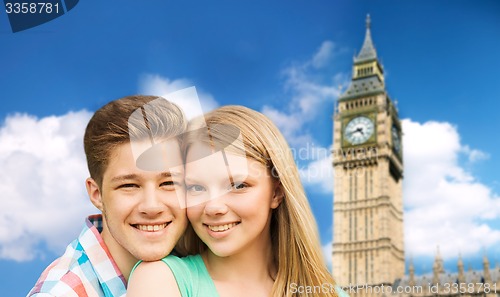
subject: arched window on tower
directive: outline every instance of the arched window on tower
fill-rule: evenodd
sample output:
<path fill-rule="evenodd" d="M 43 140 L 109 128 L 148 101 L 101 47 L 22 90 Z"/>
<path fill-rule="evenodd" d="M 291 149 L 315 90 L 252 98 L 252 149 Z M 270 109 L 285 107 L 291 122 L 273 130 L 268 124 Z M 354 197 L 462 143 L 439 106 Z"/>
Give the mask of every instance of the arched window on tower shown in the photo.
<path fill-rule="evenodd" d="M 368 283 L 368 256 L 366 252 L 365 255 L 365 283 Z"/>
<path fill-rule="evenodd" d="M 353 187 L 352 185 L 353 183 L 353 176 L 352 171 L 349 171 L 349 201 L 352 201 L 353 199 L 352 191 Z"/>
<path fill-rule="evenodd" d="M 356 215 L 354 219 L 354 240 L 357 241 L 357 228 L 358 216 Z"/>
<path fill-rule="evenodd" d="M 352 256 L 350 253 L 349 258 L 349 282 L 351 285 L 352 281 Z"/>
<path fill-rule="evenodd" d="M 357 198 L 358 182 L 358 177 L 357 173 L 354 173 L 354 200 L 357 200 L 358 196 Z"/>
<path fill-rule="evenodd" d="M 352 231 L 353 233 L 352 224 L 352 213 L 349 213 L 349 241 L 352 241 Z"/>
<path fill-rule="evenodd" d="M 371 274 L 371 282 L 373 282 L 374 276 L 374 269 L 373 265 L 374 261 L 373 249 L 371 252 L 370 258 Z"/>
<path fill-rule="evenodd" d="M 368 173 L 368 169 L 365 169 L 364 175 L 365 179 L 364 187 L 365 189 L 365 199 L 368 199 Z"/>
<path fill-rule="evenodd" d="M 366 212 L 365 213 L 365 240 L 368 240 L 368 216 Z"/>

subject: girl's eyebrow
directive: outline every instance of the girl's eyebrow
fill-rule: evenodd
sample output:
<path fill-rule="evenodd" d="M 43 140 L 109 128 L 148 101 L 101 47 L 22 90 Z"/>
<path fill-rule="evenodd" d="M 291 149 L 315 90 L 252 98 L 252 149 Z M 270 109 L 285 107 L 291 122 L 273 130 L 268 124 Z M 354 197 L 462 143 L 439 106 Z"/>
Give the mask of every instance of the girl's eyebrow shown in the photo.
<path fill-rule="evenodd" d="M 192 176 L 190 176 L 186 175 L 185 177 L 185 181 L 188 181 L 194 183 L 194 182 L 198 182 L 198 179 L 196 177 Z"/>
<path fill-rule="evenodd" d="M 244 173 L 236 173 L 238 174 L 233 174 L 230 176 L 226 175 L 225 178 L 228 180 L 239 180 L 239 181 L 248 179 L 250 177 L 248 174 Z M 184 180 L 185 178 L 185 181 L 193 183 L 195 182 L 199 182 L 204 179 L 202 177 L 200 180 L 199 175 L 190 175 L 186 174 Z M 208 174 L 204 176 L 209 176 L 209 173 L 206 173 Z"/>

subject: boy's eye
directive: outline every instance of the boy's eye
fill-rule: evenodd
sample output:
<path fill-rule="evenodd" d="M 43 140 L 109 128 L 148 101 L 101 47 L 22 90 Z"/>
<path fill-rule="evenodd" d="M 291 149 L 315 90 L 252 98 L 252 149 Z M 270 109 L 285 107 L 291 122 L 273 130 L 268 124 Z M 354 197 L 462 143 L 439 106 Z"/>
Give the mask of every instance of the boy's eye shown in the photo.
<path fill-rule="evenodd" d="M 160 188 L 161 187 L 167 190 L 174 190 L 180 187 L 182 187 L 182 183 L 180 182 L 175 181 L 171 180 L 172 181 L 166 181 L 160 184 Z"/>
<path fill-rule="evenodd" d="M 175 182 L 173 181 L 168 181 L 161 183 L 160 187 L 161 186 L 174 186 L 175 184 Z"/>
<path fill-rule="evenodd" d="M 117 188 L 119 189 L 122 188 L 131 188 L 140 187 L 136 184 L 128 183 L 126 184 L 119 185 Z"/>

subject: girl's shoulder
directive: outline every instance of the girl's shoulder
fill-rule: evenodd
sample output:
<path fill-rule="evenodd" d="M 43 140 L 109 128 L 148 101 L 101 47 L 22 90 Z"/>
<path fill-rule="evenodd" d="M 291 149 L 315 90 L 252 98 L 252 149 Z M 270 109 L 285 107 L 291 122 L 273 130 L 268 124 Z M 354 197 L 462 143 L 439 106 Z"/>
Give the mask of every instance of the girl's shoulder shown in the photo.
<path fill-rule="evenodd" d="M 198 255 L 191 255 L 184 257 L 180 257 L 172 255 L 169 255 L 161 260 L 169 266 L 174 273 L 179 272 L 187 272 L 195 274 L 200 274 L 197 276 L 202 276 L 206 273 L 207 274 L 206 268 L 201 255 L 197 254 Z"/>
<path fill-rule="evenodd" d="M 170 255 L 162 259 L 170 268 L 175 278 L 179 288 L 183 296 L 218 296 L 215 286 L 206 267 L 201 255 L 197 254 L 198 255 L 192 255 L 180 258 L 179 257 Z"/>

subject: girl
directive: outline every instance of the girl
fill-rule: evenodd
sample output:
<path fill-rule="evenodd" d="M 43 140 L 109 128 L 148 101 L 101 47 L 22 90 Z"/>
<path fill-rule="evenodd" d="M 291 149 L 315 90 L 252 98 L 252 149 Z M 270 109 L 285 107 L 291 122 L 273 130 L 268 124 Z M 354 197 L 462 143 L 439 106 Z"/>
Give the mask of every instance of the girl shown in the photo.
<path fill-rule="evenodd" d="M 314 295 L 329 296 L 348 295 L 336 287 L 333 279 L 326 267 L 322 256 L 315 221 L 300 181 L 299 174 L 289 147 L 281 133 L 269 119 L 259 112 L 240 106 L 224 106 L 205 115 L 206 127 L 196 121 L 190 124 L 191 131 L 185 139 L 187 215 L 191 225 L 185 233 L 184 243 L 191 256 L 180 258 L 169 256 L 157 262 L 140 263 L 130 279 L 127 297 L 164 296 L 308 296 Z"/>

